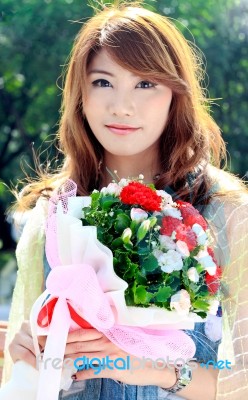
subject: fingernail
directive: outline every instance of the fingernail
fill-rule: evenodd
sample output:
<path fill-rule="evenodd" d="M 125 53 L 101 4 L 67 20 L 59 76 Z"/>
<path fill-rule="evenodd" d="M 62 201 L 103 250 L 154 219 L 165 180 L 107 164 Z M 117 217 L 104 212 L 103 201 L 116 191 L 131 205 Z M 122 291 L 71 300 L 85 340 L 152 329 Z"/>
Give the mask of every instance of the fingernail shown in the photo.
<path fill-rule="evenodd" d="M 75 374 L 70 377 L 75 381 L 77 380 L 77 375 Z"/>

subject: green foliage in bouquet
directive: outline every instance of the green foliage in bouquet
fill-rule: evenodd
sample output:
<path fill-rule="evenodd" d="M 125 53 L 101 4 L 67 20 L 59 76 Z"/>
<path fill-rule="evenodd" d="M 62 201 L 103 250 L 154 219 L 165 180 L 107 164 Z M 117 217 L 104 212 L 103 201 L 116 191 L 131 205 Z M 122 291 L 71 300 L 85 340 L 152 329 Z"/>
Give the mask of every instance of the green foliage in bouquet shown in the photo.
<path fill-rule="evenodd" d="M 128 287 L 125 292 L 125 299 L 128 306 L 148 307 L 152 305 L 169 310 L 173 309 L 173 304 L 177 299 L 171 296 L 181 293 L 187 293 L 189 299 L 186 307 L 200 316 L 205 317 L 218 290 L 219 284 L 215 266 L 215 274 L 209 275 L 206 269 L 196 257 L 207 246 L 197 243 L 197 236 L 189 226 L 185 225 L 183 217 L 171 217 L 166 211 L 180 213 L 180 206 L 187 205 L 193 209 L 197 216 L 195 222 L 205 221 L 202 225 L 206 228 L 206 222 L 190 204 L 181 202 L 181 204 L 173 203 L 171 197 L 166 192 L 156 191 L 152 185 L 147 186 L 137 182 L 126 182 L 122 180 L 119 184 L 113 183 L 99 192 L 95 190 L 91 195 L 91 206 L 83 208 L 83 225 L 97 226 L 97 234 L 98 240 L 112 251 L 114 270 L 117 275 L 128 283 Z M 179 241 L 187 251 L 182 254 L 177 249 Z M 214 262 L 210 254 L 208 254 L 213 264 Z M 206 280 L 208 274 L 210 281 Z"/>

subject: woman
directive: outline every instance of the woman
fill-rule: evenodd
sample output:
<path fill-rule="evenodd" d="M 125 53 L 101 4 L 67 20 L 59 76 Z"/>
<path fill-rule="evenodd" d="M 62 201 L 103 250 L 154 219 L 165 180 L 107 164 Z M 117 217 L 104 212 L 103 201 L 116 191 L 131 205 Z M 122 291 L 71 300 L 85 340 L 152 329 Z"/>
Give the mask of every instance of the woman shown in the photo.
<path fill-rule="evenodd" d="M 42 290 L 44 227 L 47 203 L 45 199 L 52 191 L 58 189 L 69 177 L 77 183 L 78 195 L 88 195 L 93 189 L 105 186 L 113 180 L 109 171 L 117 171 L 120 177 L 136 177 L 142 172 L 145 183 L 153 182 L 157 189 L 164 189 L 196 206 L 208 220 L 214 239 L 215 256 L 219 264 L 224 267 L 223 275 L 224 289 L 223 309 L 225 326 L 221 358 L 229 359 L 231 351 L 223 353 L 234 339 L 234 356 L 237 362 L 231 370 L 200 367 L 200 363 L 215 359 L 219 342 L 208 339 L 210 327 L 198 326 L 192 334 L 196 341 L 198 368 L 193 371 L 192 378 L 185 381 L 186 387 L 181 386 L 182 378 L 176 369 L 155 370 L 149 365 L 133 374 L 128 371 L 104 370 L 96 377 L 93 370 L 79 371 L 69 392 L 61 392 L 60 398 L 69 400 L 122 398 L 129 399 L 176 399 L 183 398 L 191 400 L 244 399 L 248 389 L 247 368 L 241 354 L 246 346 L 247 324 L 245 305 L 247 292 L 244 283 L 248 273 L 244 260 L 246 250 L 247 192 L 238 179 L 219 169 L 220 162 L 225 154 L 225 146 L 218 127 L 209 114 L 207 101 L 200 86 L 201 71 L 194 51 L 170 21 L 165 17 L 139 7 L 131 7 L 123 5 L 107 7 L 86 23 L 77 36 L 68 69 L 65 83 L 60 126 L 58 134 L 60 145 L 65 157 L 62 170 L 49 176 L 42 176 L 39 182 L 32 183 L 25 188 L 19 203 L 21 207 L 31 207 L 40 196 L 31 221 L 27 226 L 18 247 L 18 254 L 20 271 L 13 303 L 11 319 L 16 325 L 9 334 L 10 352 L 13 362 L 21 358 L 34 365 L 35 361 L 33 345 L 28 323 L 24 323 L 13 340 L 14 329 L 19 328 L 22 320 L 28 317 L 31 305 Z M 87 331 L 80 330 L 69 334 L 66 350 L 66 356 L 75 358 L 83 354 L 92 357 L 96 356 L 126 357 L 126 353 L 118 348 L 99 332 L 92 329 Z M 50 271 L 45 259 L 45 275 Z M 35 282 L 35 286 L 30 287 L 30 282 Z M 45 346 L 41 337 L 40 346 Z"/>

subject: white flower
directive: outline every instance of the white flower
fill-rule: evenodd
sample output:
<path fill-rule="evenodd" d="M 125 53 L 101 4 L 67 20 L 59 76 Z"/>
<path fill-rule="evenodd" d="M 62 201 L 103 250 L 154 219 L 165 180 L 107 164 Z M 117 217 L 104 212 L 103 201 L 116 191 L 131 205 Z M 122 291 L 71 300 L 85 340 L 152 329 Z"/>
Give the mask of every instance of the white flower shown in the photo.
<path fill-rule="evenodd" d="M 131 219 L 137 222 L 140 222 L 148 218 L 148 214 L 143 210 L 139 208 L 132 208 L 131 211 L 130 216 L 131 214 Z"/>
<path fill-rule="evenodd" d="M 156 193 L 157 195 L 162 197 L 162 200 L 164 204 L 173 204 L 173 201 L 171 195 L 166 192 L 162 190 L 156 190 Z"/>
<path fill-rule="evenodd" d="M 182 218 L 181 213 L 179 209 L 169 204 L 168 204 L 163 207 L 162 208 L 162 213 L 166 216 L 170 216 L 176 218 L 180 220 L 182 220 Z"/>
<path fill-rule="evenodd" d="M 170 250 L 167 252 L 162 254 L 158 259 L 158 263 L 162 270 L 163 271 L 167 273 L 170 273 L 174 271 L 178 271 L 182 269 L 183 265 L 181 254 L 174 250 Z"/>
<path fill-rule="evenodd" d="M 219 300 L 215 299 L 211 299 L 210 302 L 210 306 L 208 312 L 208 313 L 212 315 L 216 315 L 216 314 L 218 310 L 219 304 L 220 304 Z"/>
<path fill-rule="evenodd" d="M 199 280 L 199 275 L 195 267 L 192 267 L 188 269 L 187 274 L 189 279 L 193 282 L 197 283 Z"/>
<path fill-rule="evenodd" d="M 118 185 L 122 188 L 128 185 L 130 181 L 129 179 L 122 178 L 118 183 Z"/>
<path fill-rule="evenodd" d="M 121 191 L 121 187 L 116 183 L 110 183 L 107 187 L 103 187 L 101 190 L 101 193 L 104 195 L 108 194 L 116 196 L 119 196 Z"/>
<path fill-rule="evenodd" d="M 161 248 L 168 250 L 174 250 L 176 247 L 175 243 L 169 236 L 165 235 L 159 235 L 159 242 L 161 246 Z"/>
<path fill-rule="evenodd" d="M 156 248 L 156 249 L 153 250 L 153 254 L 158 260 L 164 253 L 162 251 Z"/>
<path fill-rule="evenodd" d="M 194 233 L 195 233 L 197 237 L 197 241 L 198 245 L 205 245 L 208 239 L 208 237 L 206 233 L 202 227 L 202 226 L 196 223 L 192 226 L 192 229 Z"/>
<path fill-rule="evenodd" d="M 176 243 L 176 250 L 181 254 L 183 258 L 189 257 L 190 253 L 190 252 L 187 245 L 184 241 L 178 240 Z"/>
<path fill-rule="evenodd" d="M 178 313 L 180 315 L 188 315 L 190 307 L 191 307 L 190 299 L 190 295 L 189 294 L 186 290 L 183 289 L 179 291 L 171 297 L 170 306 L 170 307 L 173 311 L 174 308 Z"/>
<path fill-rule="evenodd" d="M 195 255 L 194 257 L 204 268 L 211 276 L 215 275 L 217 267 L 212 258 L 207 251 L 208 250 L 200 250 L 196 257 Z"/>

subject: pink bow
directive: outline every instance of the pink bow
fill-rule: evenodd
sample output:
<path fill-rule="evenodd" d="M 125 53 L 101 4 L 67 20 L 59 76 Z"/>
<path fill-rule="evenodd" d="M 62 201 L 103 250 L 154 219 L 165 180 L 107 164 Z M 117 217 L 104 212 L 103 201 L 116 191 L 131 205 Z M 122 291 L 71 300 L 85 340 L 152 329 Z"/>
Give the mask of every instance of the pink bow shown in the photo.
<path fill-rule="evenodd" d="M 38 325 L 41 327 L 47 327 L 51 322 L 53 313 L 55 312 L 57 302 L 59 298 L 65 299 L 64 306 L 68 308 L 71 318 L 76 324 L 75 328 L 79 326 L 83 328 L 89 328 L 93 326 L 100 330 L 105 330 L 111 328 L 114 323 L 114 316 L 109 303 L 100 286 L 94 269 L 88 264 L 78 264 L 66 266 L 58 266 L 52 269 L 46 281 L 47 290 L 51 296 L 42 308 L 38 316 Z"/>

